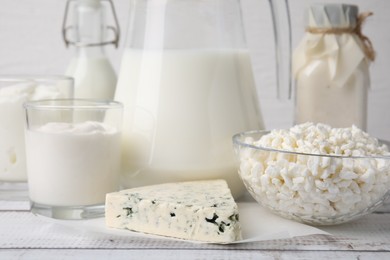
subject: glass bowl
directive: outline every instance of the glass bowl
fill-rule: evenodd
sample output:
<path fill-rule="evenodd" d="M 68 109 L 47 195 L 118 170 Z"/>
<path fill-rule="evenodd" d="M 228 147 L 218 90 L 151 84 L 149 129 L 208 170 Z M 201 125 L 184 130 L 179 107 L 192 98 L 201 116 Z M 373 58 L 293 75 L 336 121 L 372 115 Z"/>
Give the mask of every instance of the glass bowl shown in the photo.
<path fill-rule="evenodd" d="M 390 156 L 345 156 L 302 153 L 273 149 L 252 145 L 253 141 L 257 141 L 270 131 L 251 131 L 237 134 L 233 136 L 234 149 L 240 163 L 239 174 L 249 192 L 257 202 L 280 216 L 313 225 L 331 225 L 347 222 L 372 212 L 382 205 L 390 196 Z M 390 148 L 390 142 L 380 140 L 380 144 L 385 144 Z"/>

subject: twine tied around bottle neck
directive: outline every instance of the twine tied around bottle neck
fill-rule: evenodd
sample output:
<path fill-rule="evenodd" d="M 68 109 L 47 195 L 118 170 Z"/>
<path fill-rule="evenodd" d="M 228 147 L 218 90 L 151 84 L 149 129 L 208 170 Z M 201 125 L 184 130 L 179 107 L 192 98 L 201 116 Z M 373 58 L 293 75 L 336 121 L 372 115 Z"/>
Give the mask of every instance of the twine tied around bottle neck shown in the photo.
<path fill-rule="evenodd" d="M 341 28 L 325 28 L 307 27 L 305 31 L 314 34 L 341 34 L 346 33 L 355 34 L 359 37 L 363 44 L 363 50 L 366 56 L 369 60 L 374 61 L 375 59 L 376 54 L 371 41 L 369 38 L 362 33 L 362 26 L 364 22 L 369 16 L 373 15 L 373 13 L 371 12 L 366 12 L 359 14 L 355 27 Z"/>

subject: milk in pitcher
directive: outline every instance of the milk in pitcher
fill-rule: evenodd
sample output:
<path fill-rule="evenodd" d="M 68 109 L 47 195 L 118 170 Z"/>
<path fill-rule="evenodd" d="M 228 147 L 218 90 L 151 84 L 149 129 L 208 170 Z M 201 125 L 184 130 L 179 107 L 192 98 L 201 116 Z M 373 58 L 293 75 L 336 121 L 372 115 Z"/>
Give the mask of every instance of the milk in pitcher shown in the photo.
<path fill-rule="evenodd" d="M 237 165 L 234 158 L 231 138 L 234 134 L 244 130 L 263 129 L 264 127 L 259 109 L 249 54 L 247 50 L 235 49 L 219 49 L 193 50 L 185 49 L 156 51 L 150 50 L 139 50 L 130 48 L 125 51 L 118 80 L 116 100 L 124 103 L 123 154 L 124 186 L 132 187 L 164 182 L 223 178 L 227 180 L 233 194 L 238 195 L 245 190 L 237 172 Z"/>

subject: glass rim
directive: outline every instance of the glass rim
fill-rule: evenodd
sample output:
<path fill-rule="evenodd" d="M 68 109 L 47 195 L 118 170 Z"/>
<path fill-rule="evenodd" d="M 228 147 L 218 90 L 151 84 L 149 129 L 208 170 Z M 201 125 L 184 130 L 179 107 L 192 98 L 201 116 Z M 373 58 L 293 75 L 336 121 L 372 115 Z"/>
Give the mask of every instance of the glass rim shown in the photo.
<path fill-rule="evenodd" d="M 123 108 L 123 104 L 117 101 L 110 100 L 90 99 L 79 99 L 70 98 L 66 99 L 47 99 L 31 101 L 28 101 L 23 104 L 24 109 L 29 110 L 72 110 L 76 109 L 81 110 L 98 110 L 121 109 Z"/>
<path fill-rule="evenodd" d="M 29 81 L 50 81 L 61 80 L 66 81 L 68 80 L 73 82 L 74 78 L 69 76 L 57 74 L 49 75 L 39 74 L 33 75 L 35 74 L 0 74 L 0 82 L 8 82 Z"/>
<path fill-rule="evenodd" d="M 271 148 L 266 147 L 257 145 L 249 144 L 240 140 L 240 138 L 253 136 L 255 134 L 260 134 L 264 135 L 270 133 L 270 130 L 254 130 L 248 131 L 238 133 L 232 136 L 233 144 L 234 144 L 257 150 L 262 150 L 271 152 L 275 152 L 287 154 L 308 156 L 325 157 L 343 159 L 379 159 L 390 160 L 390 156 L 384 155 L 378 155 L 356 156 L 339 155 L 333 154 L 308 153 L 307 153 Z M 382 139 L 378 139 L 379 143 L 387 145 L 390 149 L 390 142 Z"/>

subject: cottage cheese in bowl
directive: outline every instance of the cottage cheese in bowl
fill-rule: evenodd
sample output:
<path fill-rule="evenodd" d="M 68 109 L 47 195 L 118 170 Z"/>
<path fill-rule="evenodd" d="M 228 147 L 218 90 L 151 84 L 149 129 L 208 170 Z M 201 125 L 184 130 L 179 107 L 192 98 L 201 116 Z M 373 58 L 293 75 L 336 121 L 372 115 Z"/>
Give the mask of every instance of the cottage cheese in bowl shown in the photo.
<path fill-rule="evenodd" d="M 354 126 L 347 128 L 335 128 L 322 124 L 307 123 L 281 130 L 248 132 L 235 135 L 233 139 L 236 153 L 240 161 L 239 174 L 250 193 L 259 203 L 280 215 L 310 224 L 335 224 L 348 221 L 373 211 L 390 195 L 390 154 L 386 145 Z"/>

